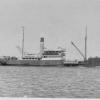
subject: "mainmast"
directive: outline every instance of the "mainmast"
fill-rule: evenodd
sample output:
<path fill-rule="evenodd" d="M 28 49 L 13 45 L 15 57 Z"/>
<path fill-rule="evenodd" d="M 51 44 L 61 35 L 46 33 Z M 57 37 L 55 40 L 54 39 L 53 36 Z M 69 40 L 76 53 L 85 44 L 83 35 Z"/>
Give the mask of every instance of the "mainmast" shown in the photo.
<path fill-rule="evenodd" d="M 87 58 L 87 24 L 86 26 L 85 33 L 86 31 L 85 40 L 85 59 L 84 59 L 86 62 Z"/>
<path fill-rule="evenodd" d="M 81 55 L 84 59 L 85 62 L 87 59 L 87 26 L 86 24 L 85 35 L 85 54 L 83 54 L 77 46 L 72 42 L 71 43 L 77 50 Z"/>
<path fill-rule="evenodd" d="M 22 28 L 23 33 L 22 44 L 22 59 L 24 55 L 24 25 Z"/>

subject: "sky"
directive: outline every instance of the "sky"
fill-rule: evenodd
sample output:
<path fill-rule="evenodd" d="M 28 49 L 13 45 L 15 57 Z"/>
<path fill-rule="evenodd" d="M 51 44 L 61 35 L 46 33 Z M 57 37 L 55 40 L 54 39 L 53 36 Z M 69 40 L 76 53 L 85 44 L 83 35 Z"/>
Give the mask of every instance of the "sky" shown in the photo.
<path fill-rule="evenodd" d="M 85 28 L 87 24 L 88 41 L 87 39 L 87 53 L 88 57 L 93 57 L 97 56 L 100 57 L 100 0 L 0 0 L 0 56 L 21 56 L 21 55 L 20 51 L 15 47 L 20 46 L 21 48 L 22 34 L 22 26 L 26 27 L 25 28 L 25 51 L 32 53 L 38 53 L 40 48 L 40 37 L 44 35 L 45 41 L 45 47 L 49 48 L 50 49 L 55 49 L 59 47 L 65 48 L 66 50 L 66 56 L 67 60 L 74 59 L 83 59 L 76 49 L 72 46 L 70 42 L 73 41 L 82 52 L 84 53 L 84 46 Z"/>

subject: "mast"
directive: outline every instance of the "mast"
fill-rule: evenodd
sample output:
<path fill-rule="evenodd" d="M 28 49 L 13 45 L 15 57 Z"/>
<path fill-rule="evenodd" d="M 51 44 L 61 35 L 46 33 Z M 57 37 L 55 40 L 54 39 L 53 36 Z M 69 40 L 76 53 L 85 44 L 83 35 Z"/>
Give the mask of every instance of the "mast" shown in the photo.
<path fill-rule="evenodd" d="M 22 26 L 23 35 L 22 40 L 22 59 L 24 55 L 24 26 Z"/>
<path fill-rule="evenodd" d="M 87 24 L 86 26 L 85 33 L 86 31 L 85 40 L 85 59 L 84 59 L 86 62 L 87 58 Z"/>

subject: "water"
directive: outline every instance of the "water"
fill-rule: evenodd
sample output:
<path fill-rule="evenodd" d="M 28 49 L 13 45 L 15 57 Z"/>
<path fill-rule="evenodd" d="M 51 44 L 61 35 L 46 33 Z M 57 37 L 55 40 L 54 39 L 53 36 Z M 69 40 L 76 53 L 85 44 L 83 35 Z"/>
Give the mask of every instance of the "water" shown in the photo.
<path fill-rule="evenodd" d="M 55 97 L 59 98 L 70 98 L 68 97 L 77 98 L 93 98 L 100 97 L 100 67 L 89 68 L 83 67 L 28 67 L 24 67 L 6 66 L 0 66 L 0 97 L 46 97 L 51 98 Z"/>

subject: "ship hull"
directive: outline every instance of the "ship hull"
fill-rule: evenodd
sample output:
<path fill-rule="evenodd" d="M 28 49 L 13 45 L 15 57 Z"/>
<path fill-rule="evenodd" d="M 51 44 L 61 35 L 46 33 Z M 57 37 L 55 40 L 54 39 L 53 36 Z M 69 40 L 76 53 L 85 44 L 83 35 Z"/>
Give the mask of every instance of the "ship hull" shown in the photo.
<path fill-rule="evenodd" d="M 10 65 L 14 66 L 12 65 L 17 66 L 55 66 L 64 65 L 62 60 L 15 60 L 11 61 L 13 60 L 9 60 L 5 62 L 1 62 L 2 65 L 9 65 L 12 66 Z"/>

